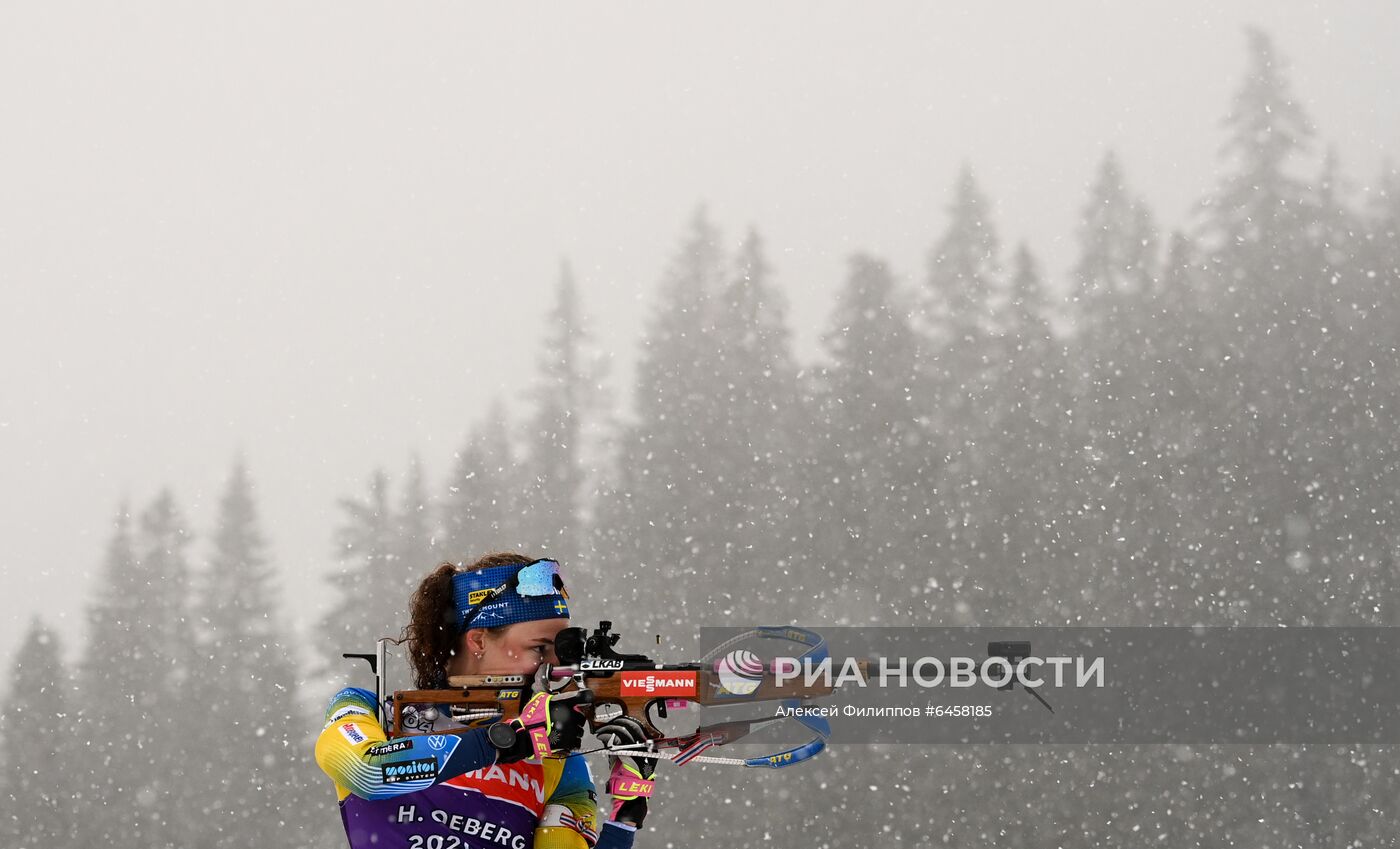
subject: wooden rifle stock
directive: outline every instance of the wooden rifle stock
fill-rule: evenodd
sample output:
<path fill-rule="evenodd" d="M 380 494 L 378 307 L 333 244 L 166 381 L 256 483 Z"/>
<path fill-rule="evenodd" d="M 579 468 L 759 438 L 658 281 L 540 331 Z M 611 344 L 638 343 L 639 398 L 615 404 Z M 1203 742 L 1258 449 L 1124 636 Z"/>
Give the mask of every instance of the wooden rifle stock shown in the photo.
<path fill-rule="evenodd" d="M 602 723 L 595 719 L 601 706 L 611 706 L 640 723 L 650 739 L 666 737 L 652 722 L 652 710 L 664 718 L 667 703 L 677 701 L 706 706 L 730 705 L 792 699 L 802 700 L 831 695 L 833 688 L 818 681 L 808 685 L 800 676 L 779 686 L 771 674 L 765 674 L 753 692 L 739 695 L 723 687 L 717 673 L 698 664 L 629 664 L 609 670 L 564 668 L 551 669 L 551 677 L 560 683 L 558 692 L 570 692 L 583 685 L 593 693 L 592 704 L 588 707 L 590 731 L 612 718 L 611 711 Z M 396 691 L 392 697 L 393 708 L 392 737 L 402 737 L 424 732 L 405 732 L 402 723 L 404 706 L 410 705 L 442 705 L 498 713 L 501 722 L 518 718 L 522 705 L 522 694 L 530 692 L 532 677 L 523 675 L 468 675 L 449 677 L 450 689 L 410 690 Z M 859 663 L 863 674 L 867 672 L 867 661 Z"/>

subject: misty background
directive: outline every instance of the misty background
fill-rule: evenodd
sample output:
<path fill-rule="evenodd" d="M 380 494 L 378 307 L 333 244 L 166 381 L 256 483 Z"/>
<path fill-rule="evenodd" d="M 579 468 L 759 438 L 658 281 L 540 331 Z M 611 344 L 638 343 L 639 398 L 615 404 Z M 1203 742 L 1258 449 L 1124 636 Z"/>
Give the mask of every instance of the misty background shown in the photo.
<path fill-rule="evenodd" d="M 673 622 L 678 591 L 691 616 L 844 623 L 927 615 L 943 625 L 1001 621 L 1110 624 L 1396 624 L 1385 590 L 1394 585 L 1395 174 L 1398 10 L 1384 4 L 1077 4 L 1007 10 L 806 5 L 560 8 L 531 13 L 444 5 L 409 13 L 345 4 L 203 8 L 45 4 L 7 10 L 0 37 L 7 130 L 0 138 L 0 512 L 10 544 L 1 563 L 14 614 L 0 621 L 0 651 L 12 661 L 41 650 L 97 676 L 101 628 L 119 666 L 133 622 L 182 599 L 179 585 L 122 613 L 113 579 L 139 561 L 155 576 L 189 573 L 189 595 L 218 600 L 209 564 L 267 563 L 226 626 L 208 609 L 156 642 L 189 642 L 222 659 L 220 640 L 266 614 L 285 667 L 283 717 L 309 715 L 342 676 L 332 659 L 393 627 L 408 586 L 436 559 L 519 545 L 556 554 L 596 587 L 582 616 L 619 618 L 626 602 L 641 635 Z M 1142 759 L 1116 751 L 1012 752 L 989 748 L 929 753 L 893 773 L 994 790 L 1046 769 L 1143 783 Z M 676 777 L 678 791 L 796 794 L 798 776 Z M 301 829 L 336 829 L 328 782 L 313 771 L 284 781 L 307 792 Z M 1108 797 L 1060 786 L 1039 811 L 1070 830 Z M 1312 773 L 1373 785 L 1393 754 L 1310 761 Z M 899 820 L 879 793 L 822 827 L 833 837 Z M 110 785 L 139 810 L 165 810 L 159 780 Z M 1165 759 L 1216 777 L 1232 769 L 1230 754 L 1169 752 Z M 1270 748 L 1253 768 L 1287 787 L 1291 752 Z M 843 796 L 892 766 L 853 762 Z M 1264 91 L 1285 92 L 1290 110 L 1251 112 Z M 1225 803 L 1244 828 L 1268 802 Z M 370 612 L 347 588 L 373 588 L 389 601 Z M 974 834 L 990 811 L 952 804 Z M 1364 803 L 1341 836 L 1370 835 Z M 1334 805 L 1302 787 L 1316 823 Z M 289 750 L 308 734 L 288 721 Z M 36 643 L 35 616 L 56 632 Z"/>

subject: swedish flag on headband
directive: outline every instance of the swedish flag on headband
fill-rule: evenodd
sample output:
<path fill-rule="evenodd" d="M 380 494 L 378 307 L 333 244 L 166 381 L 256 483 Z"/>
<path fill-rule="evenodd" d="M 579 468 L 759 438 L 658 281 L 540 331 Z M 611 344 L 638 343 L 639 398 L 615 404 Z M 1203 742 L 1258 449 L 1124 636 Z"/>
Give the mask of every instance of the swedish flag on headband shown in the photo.
<path fill-rule="evenodd" d="M 536 620 L 569 617 L 568 595 L 559 572 L 559 564 L 553 560 L 538 560 L 528 564 L 499 566 L 456 574 L 453 578 L 454 598 L 458 613 L 460 630 L 464 631 L 470 628 L 489 628 Z"/>

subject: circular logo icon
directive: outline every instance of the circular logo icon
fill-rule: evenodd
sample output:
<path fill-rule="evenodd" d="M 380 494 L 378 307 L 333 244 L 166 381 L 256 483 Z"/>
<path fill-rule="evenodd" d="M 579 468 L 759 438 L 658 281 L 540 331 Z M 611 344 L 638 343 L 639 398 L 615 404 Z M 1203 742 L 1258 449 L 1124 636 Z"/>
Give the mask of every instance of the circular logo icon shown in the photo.
<path fill-rule="evenodd" d="M 763 678 L 764 668 L 762 661 L 752 651 L 737 649 L 715 662 L 715 669 L 722 687 L 727 691 L 736 695 L 750 695 L 757 689 Z"/>

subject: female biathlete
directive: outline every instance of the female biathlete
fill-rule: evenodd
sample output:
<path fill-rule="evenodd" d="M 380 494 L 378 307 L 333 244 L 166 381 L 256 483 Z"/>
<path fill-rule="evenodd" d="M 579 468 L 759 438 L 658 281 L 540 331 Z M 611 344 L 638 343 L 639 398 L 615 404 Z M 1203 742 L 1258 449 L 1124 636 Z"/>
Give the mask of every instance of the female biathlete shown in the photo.
<path fill-rule="evenodd" d="M 454 718 L 448 706 L 418 705 L 404 708 L 403 725 L 417 734 L 389 742 L 378 720 L 374 693 L 347 687 L 331 699 L 315 749 L 318 764 L 334 781 L 350 849 L 581 849 L 626 849 L 648 813 L 646 797 L 612 794 L 610 818 L 599 827 L 595 787 L 584 756 L 577 754 L 586 721 L 571 695 L 533 694 L 517 720 L 507 724 L 488 719 Z M 446 688 L 449 675 L 534 674 L 540 663 L 557 663 L 553 640 L 568 624 L 568 597 L 556 562 L 507 553 L 489 555 L 462 569 L 446 562 L 424 579 L 414 594 L 407 639 L 418 689 Z M 641 726 L 624 716 L 599 729 L 596 736 L 611 746 L 643 742 Z M 617 781 L 652 778 L 653 760 L 610 758 L 610 787 Z"/>

